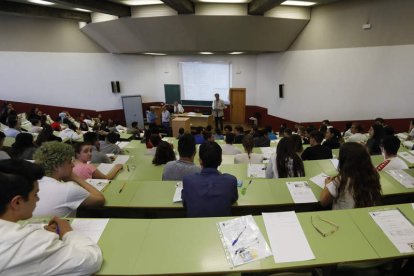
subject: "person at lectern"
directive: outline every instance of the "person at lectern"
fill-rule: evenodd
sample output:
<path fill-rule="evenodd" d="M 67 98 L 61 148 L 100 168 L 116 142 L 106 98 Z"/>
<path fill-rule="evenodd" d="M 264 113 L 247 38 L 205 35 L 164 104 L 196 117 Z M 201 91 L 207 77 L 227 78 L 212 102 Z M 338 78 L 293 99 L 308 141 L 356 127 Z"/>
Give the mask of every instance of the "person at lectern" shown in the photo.
<path fill-rule="evenodd" d="M 215 99 L 212 104 L 213 116 L 215 119 L 215 127 L 218 128 L 220 127 L 221 130 L 223 130 L 223 121 L 224 113 L 223 111 L 226 107 L 224 103 L 224 101 L 219 98 L 220 96 L 217 92 L 215 95 Z"/>
<path fill-rule="evenodd" d="M 184 109 L 182 105 L 177 102 L 179 101 L 175 101 L 174 104 L 174 113 L 184 113 Z"/>

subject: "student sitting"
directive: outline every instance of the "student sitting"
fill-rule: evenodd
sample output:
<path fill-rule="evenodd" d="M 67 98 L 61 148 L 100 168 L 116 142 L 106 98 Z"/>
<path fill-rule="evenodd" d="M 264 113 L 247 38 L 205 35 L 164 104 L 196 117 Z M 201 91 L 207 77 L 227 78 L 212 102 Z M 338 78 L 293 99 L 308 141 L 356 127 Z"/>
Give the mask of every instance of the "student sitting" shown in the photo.
<path fill-rule="evenodd" d="M 178 132 L 178 136 L 176 138 L 179 140 L 183 137 L 185 133 L 185 129 L 181 127 L 182 128 L 179 128 Z"/>
<path fill-rule="evenodd" d="M 82 133 L 74 124 L 69 122 L 68 125 L 68 127 L 60 132 L 59 137 L 63 139 L 68 138 L 66 139 L 75 140 L 80 140 L 82 137 Z"/>
<path fill-rule="evenodd" d="M 320 196 L 320 202 L 323 207 L 332 204 L 332 209 L 346 209 L 373 206 L 378 205 L 381 199 L 381 191 L 380 178 L 378 173 L 373 167 L 370 156 L 364 146 L 358 143 L 350 142 L 342 145 L 339 152 L 339 161 L 338 168 L 339 174 L 335 177 L 328 177 L 325 181 L 325 187 Z"/>
<path fill-rule="evenodd" d="M 277 146 L 276 152 L 271 155 L 269 162 L 266 168 L 266 178 L 279 178 L 298 177 L 305 176 L 304 166 L 302 160 L 295 151 L 295 146 L 292 138 L 288 137 L 283 137 L 279 142 Z"/>
<path fill-rule="evenodd" d="M 234 143 L 237 144 L 241 144 L 243 143 L 243 139 L 245 135 L 244 132 L 244 130 L 242 126 L 236 126 L 235 129 L 235 139 Z"/>
<path fill-rule="evenodd" d="M 250 135 L 246 135 L 243 140 L 243 146 L 245 153 L 236 154 L 234 158 L 234 162 L 235 164 L 242 163 L 256 164 L 260 164 L 263 162 L 264 158 L 262 154 L 255 153 L 251 152 L 253 151 L 254 142 L 253 144 L 253 137 Z"/>
<path fill-rule="evenodd" d="M 186 209 L 188 217 L 205 217 L 226 216 L 231 215 L 231 206 L 238 199 L 237 180 L 233 175 L 220 173 L 217 169 L 222 160 L 222 154 L 221 147 L 215 142 L 206 142 L 200 146 L 200 150 L 199 155 L 202 168 L 201 172 L 196 174 L 186 175 L 183 179 L 183 185 L 182 196 L 184 208 Z"/>
<path fill-rule="evenodd" d="M 123 166 L 120 164 L 115 164 L 112 170 L 108 174 L 104 174 L 98 170 L 96 166 L 88 163 L 92 157 L 92 146 L 89 144 L 84 142 L 82 143 L 77 143 L 74 145 L 75 153 L 75 158 L 73 170 L 74 173 L 83 179 L 88 179 L 92 178 L 101 179 L 113 179 L 122 168 Z"/>
<path fill-rule="evenodd" d="M 213 136 L 215 141 L 216 140 L 224 140 L 224 135 L 223 135 L 221 130 L 220 128 L 216 128 L 215 130 L 215 134 Z"/>
<path fill-rule="evenodd" d="M 147 153 L 146 151 L 145 155 L 150 155 L 155 156 L 156 151 L 157 147 L 162 140 L 159 134 L 154 134 L 156 133 L 150 135 L 149 141 L 151 145 L 151 147 L 147 149 Z"/>
<path fill-rule="evenodd" d="M 296 154 L 300 157 L 304 150 L 302 142 L 302 139 L 300 135 L 296 134 L 292 134 L 292 136 L 290 137 L 292 140 L 293 141 Z"/>
<path fill-rule="evenodd" d="M 242 151 L 238 148 L 233 145 L 235 137 L 236 136 L 232 133 L 228 133 L 225 138 L 225 144 L 223 145 L 221 145 L 223 155 L 233 155 L 242 153 Z"/>
<path fill-rule="evenodd" d="M 41 132 L 43 128 L 42 129 L 40 120 L 36 119 L 31 119 L 30 121 L 32 125 L 32 126 L 28 132 L 31 133 L 39 133 Z"/>
<path fill-rule="evenodd" d="M 13 115 L 9 115 L 7 118 L 7 126 L 8 126 L 5 130 L 4 128 L 4 133 L 6 136 L 7 137 L 11 137 L 15 138 L 21 131 L 20 130 L 20 122 L 17 117 L 18 116 Z"/>
<path fill-rule="evenodd" d="M 45 123 L 42 130 L 37 137 L 36 140 L 35 144 L 38 146 L 40 146 L 45 142 L 52 141 L 56 141 L 60 142 L 63 140 L 59 137 L 58 137 L 53 134 L 53 130 L 50 125 L 46 124 Z"/>
<path fill-rule="evenodd" d="M 384 161 L 375 168 L 379 171 L 386 170 L 388 170 L 409 169 L 406 163 L 397 156 L 397 153 L 400 147 L 400 140 L 395 136 L 387 136 L 383 139 L 382 144 L 382 150 L 384 154 Z"/>
<path fill-rule="evenodd" d="M 9 159 L 10 159 L 10 158 L 9 154 L 2 150 L 3 144 L 5 139 L 5 135 L 1 130 L 0 133 L 0 160 Z"/>
<path fill-rule="evenodd" d="M 410 120 L 410 123 L 408 133 L 407 140 L 413 140 L 414 138 L 414 119 Z"/>
<path fill-rule="evenodd" d="M 167 162 L 176 160 L 176 158 L 175 153 L 173 149 L 173 145 L 165 141 L 160 141 L 160 142 L 156 148 L 156 150 L 152 163 L 157 166 L 160 165 L 166 164 Z"/>
<path fill-rule="evenodd" d="M 340 148 L 342 137 L 341 139 L 341 134 L 338 129 L 331 127 L 333 128 L 328 128 L 325 135 L 325 141 L 321 144 L 331 149 L 338 149 Z"/>
<path fill-rule="evenodd" d="M 72 160 L 74 154 L 74 150 L 70 145 L 55 141 L 53 142 L 45 142 L 36 152 L 34 156 L 35 163 L 43 167 L 45 171 L 45 175 L 42 179 L 38 181 L 40 190 L 39 195 L 40 199 L 34 211 L 34 216 L 46 216 L 75 217 L 78 206 L 101 206 L 105 204 L 105 199 L 102 193 L 89 184 L 84 180 L 72 172 L 73 165 Z"/>
<path fill-rule="evenodd" d="M 303 161 L 308 160 L 332 159 L 332 153 L 331 149 L 322 145 L 321 145 L 324 135 L 320 132 L 316 130 L 310 133 L 310 147 L 306 148 L 304 151 L 301 156 Z"/>
<path fill-rule="evenodd" d="M 135 121 L 131 123 L 131 127 L 129 128 L 127 128 L 127 134 L 133 134 L 133 139 L 141 139 L 141 136 L 140 135 L 142 131 L 138 128 L 138 122 Z"/>
<path fill-rule="evenodd" d="M 225 136 L 229 134 L 230 133 L 232 133 L 233 129 L 231 125 L 225 125 L 224 128 L 224 134 Z"/>
<path fill-rule="evenodd" d="M 1 234 L 0 241 L 0 270 L 2 275 L 91 275 L 98 271 L 102 263 L 102 254 L 97 244 L 85 236 L 72 229 L 68 221 L 56 217 L 52 218 L 44 229 L 38 227 L 22 226 L 18 221 L 30 219 L 33 211 L 39 198 L 37 194 L 39 190 L 37 180 L 43 176 L 43 171 L 40 166 L 21 160 L 1 160 L 0 165 L 0 230 Z"/>
<path fill-rule="evenodd" d="M 12 146 L 10 152 L 10 154 L 11 158 L 16 159 L 20 159 L 31 160 L 33 159 L 33 155 L 36 150 L 36 147 L 34 143 L 32 134 L 28 133 L 19 133 L 16 137 L 15 142 Z"/>
<path fill-rule="evenodd" d="M 365 143 L 368 139 L 366 135 L 362 134 L 362 126 L 358 123 L 354 123 L 356 122 L 352 123 L 351 130 L 352 135 L 347 138 L 346 142 L 350 142 Z"/>
<path fill-rule="evenodd" d="M 84 142 L 90 144 L 92 149 L 92 154 L 91 163 L 111 163 L 111 159 L 104 153 L 100 151 L 100 143 L 98 138 L 98 134 L 94 132 L 88 132 L 83 135 L 84 137 Z"/>
<path fill-rule="evenodd" d="M 267 135 L 267 131 L 265 129 L 261 129 L 256 133 L 259 134 L 255 137 L 254 138 L 254 147 L 270 147 L 270 140 Z"/>
<path fill-rule="evenodd" d="M 179 160 L 169 162 L 165 165 L 162 177 L 162 180 L 182 180 L 185 175 L 187 175 L 200 172 L 201 171 L 200 167 L 196 166 L 194 163 L 194 157 L 196 153 L 196 146 L 194 136 L 190 134 L 185 134 L 179 139 L 178 144 Z"/>
<path fill-rule="evenodd" d="M 379 124 L 375 124 L 371 126 L 369 130 L 369 134 L 370 138 L 368 140 L 366 144 L 367 149 L 370 155 L 377 155 L 381 154 L 381 145 L 384 134 L 383 130 L 383 126 Z"/>
<path fill-rule="evenodd" d="M 54 131 L 61 131 L 62 128 L 61 125 L 62 120 L 60 116 L 58 116 L 55 120 L 55 121 L 50 124 L 50 125 Z"/>
<path fill-rule="evenodd" d="M 268 125 L 267 127 L 266 125 L 266 130 L 268 138 L 272 141 L 277 139 L 277 135 L 273 132 L 272 127 L 273 126 Z"/>
<path fill-rule="evenodd" d="M 195 137 L 196 144 L 201 144 L 205 142 L 205 140 L 203 134 L 203 127 L 200 126 L 196 128 L 196 133 L 194 137 Z"/>
<path fill-rule="evenodd" d="M 120 134 L 114 132 L 110 132 L 106 137 L 105 141 L 101 141 L 100 143 L 100 147 L 99 148 L 101 153 L 108 154 L 114 154 L 116 155 L 123 154 L 123 153 L 120 147 L 116 144 L 119 140 L 120 138 Z"/>

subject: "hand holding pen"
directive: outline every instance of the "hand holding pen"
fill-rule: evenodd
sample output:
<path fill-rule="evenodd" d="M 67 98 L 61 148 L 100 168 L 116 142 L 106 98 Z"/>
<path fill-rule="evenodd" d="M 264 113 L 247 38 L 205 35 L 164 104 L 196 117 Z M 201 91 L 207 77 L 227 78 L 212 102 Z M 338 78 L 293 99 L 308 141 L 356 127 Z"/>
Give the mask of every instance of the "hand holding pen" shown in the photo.
<path fill-rule="evenodd" d="M 60 217 L 53 217 L 45 227 L 44 226 L 45 230 L 56 233 L 59 235 L 60 239 L 68 232 L 72 231 L 74 229 L 72 229 L 68 220 L 59 218 Z"/>

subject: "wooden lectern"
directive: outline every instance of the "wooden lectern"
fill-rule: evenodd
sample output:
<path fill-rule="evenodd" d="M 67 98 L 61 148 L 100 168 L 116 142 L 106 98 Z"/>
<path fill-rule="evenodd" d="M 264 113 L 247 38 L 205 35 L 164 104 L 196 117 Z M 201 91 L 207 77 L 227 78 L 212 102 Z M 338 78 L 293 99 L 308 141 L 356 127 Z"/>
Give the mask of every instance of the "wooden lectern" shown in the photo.
<path fill-rule="evenodd" d="M 184 129 L 186 133 L 190 133 L 191 129 L 190 123 L 190 119 L 186 117 L 177 117 L 172 120 L 172 126 L 173 136 L 176 137 L 178 136 L 180 127 L 181 128 L 185 128 Z"/>

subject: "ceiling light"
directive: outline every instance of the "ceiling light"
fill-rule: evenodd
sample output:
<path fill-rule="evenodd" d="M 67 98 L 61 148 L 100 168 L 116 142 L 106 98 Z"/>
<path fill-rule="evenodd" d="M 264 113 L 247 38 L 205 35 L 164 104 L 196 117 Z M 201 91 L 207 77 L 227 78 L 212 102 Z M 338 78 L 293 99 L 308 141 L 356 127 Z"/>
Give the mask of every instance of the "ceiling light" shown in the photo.
<path fill-rule="evenodd" d="M 153 55 L 160 56 L 167 55 L 163 53 L 153 53 L 150 52 L 146 53 L 142 53 L 148 55 Z"/>
<path fill-rule="evenodd" d="M 88 13 L 92 12 L 92 11 L 85 9 L 79 8 L 75 8 L 73 9 L 78 11 L 85 12 L 90 12 Z"/>
<path fill-rule="evenodd" d="M 132 6 L 147 5 L 164 4 L 162 1 L 158 0 L 124 0 L 120 2 L 126 5 Z"/>
<path fill-rule="evenodd" d="M 198 52 L 201 54 L 206 55 L 210 55 L 214 53 L 212 52 Z"/>
<path fill-rule="evenodd" d="M 197 2 L 214 3 L 247 3 L 250 1 L 248 0 L 198 0 Z"/>
<path fill-rule="evenodd" d="M 280 4 L 282 5 L 299 6 L 311 6 L 316 4 L 315 2 L 299 1 L 295 1 L 291 0 L 293 1 L 286 1 Z"/>
<path fill-rule="evenodd" d="M 245 52 L 231 52 L 228 54 L 235 55 L 242 54 Z"/>
<path fill-rule="evenodd" d="M 40 0 L 28 0 L 28 1 L 36 4 L 47 5 L 54 5 L 54 3 L 46 1 Z"/>

